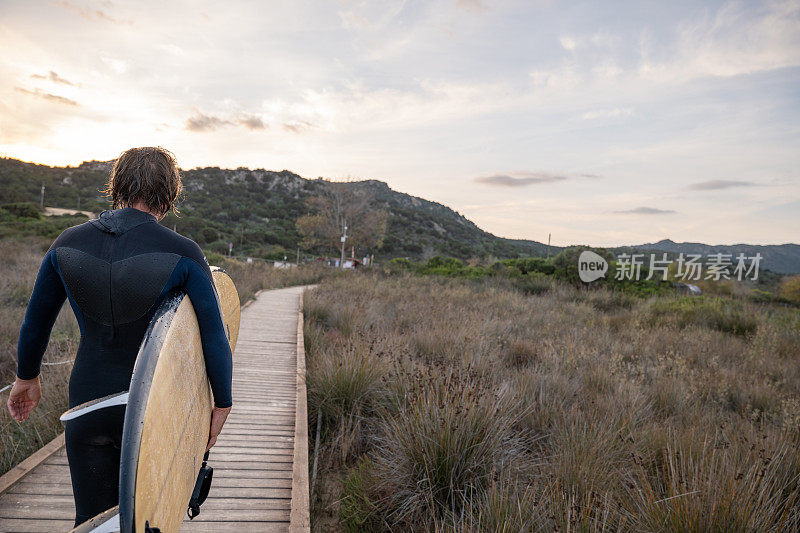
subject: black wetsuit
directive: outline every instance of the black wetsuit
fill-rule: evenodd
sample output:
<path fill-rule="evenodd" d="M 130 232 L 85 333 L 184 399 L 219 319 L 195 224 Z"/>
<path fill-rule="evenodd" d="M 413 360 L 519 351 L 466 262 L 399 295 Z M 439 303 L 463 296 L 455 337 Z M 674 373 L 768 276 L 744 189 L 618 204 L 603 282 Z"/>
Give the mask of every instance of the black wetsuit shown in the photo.
<path fill-rule="evenodd" d="M 154 216 L 133 207 L 101 212 L 99 218 L 67 229 L 52 244 L 41 265 L 19 335 L 17 375 L 23 380 L 37 377 L 53 324 L 65 299 L 69 300 L 80 327 L 81 337 L 69 383 L 69 408 L 108 395 L 128 390 L 137 353 L 152 316 L 163 299 L 173 288 L 183 288 L 190 298 L 197 316 L 206 366 L 216 407 L 232 406 L 231 389 L 232 359 L 209 266 L 200 248 L 195 242 L 160 225 Z M 119 460 L 125 406 L 115 406 L 94 411 L 66 422 L 66 447 L 76 507 L 76 525 L 118 504 Z"/>

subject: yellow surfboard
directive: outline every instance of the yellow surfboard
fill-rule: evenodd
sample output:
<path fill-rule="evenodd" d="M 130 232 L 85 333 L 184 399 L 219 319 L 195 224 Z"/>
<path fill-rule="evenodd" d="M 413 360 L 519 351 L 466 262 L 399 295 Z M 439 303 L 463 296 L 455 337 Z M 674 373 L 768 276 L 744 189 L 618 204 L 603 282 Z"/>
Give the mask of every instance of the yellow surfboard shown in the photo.
<path fill-rule="evenodd" d="M 166 300 L 152 321 L 139 352 L 132 377 L 123 431 L 123 446 L 121 451 L 119 520 L 121 533 L 143 532 L 148 528 L 158 528 L 162 533 L 177 532 L 184 516 L 206 450 L 213 400 L 206 372 L 198 323 L 189 298 L 181 292 Z M 240 306 L 238 294 L 231 278 L 222 270 L 212 267 L 212 273 L 232 353 L 235 348 L 239 330 Z"/>

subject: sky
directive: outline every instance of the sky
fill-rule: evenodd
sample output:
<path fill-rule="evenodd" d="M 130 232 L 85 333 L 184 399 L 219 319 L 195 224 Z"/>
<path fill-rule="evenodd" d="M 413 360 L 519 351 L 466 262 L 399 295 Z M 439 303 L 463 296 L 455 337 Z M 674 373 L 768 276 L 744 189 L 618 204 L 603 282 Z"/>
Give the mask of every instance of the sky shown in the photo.
<path fill-rule="evenodd" d="M 0 155 L 53 165 L 76 165 L 85 160 L 111 160 L 131 146 L 163 146 L 174 152 L 182 169 L 201 167 L 287 169 L 309 178 L 383 180 L 393 189 L 447 205 L 495 235 L 546 242 L 606 246 L 672 240 L 715 244 L 800 242 L 800 0 L 765 2 L 631 1 L 588 2 L 456 0 L 442 1 L 79 1 L 0 0 Z"/>

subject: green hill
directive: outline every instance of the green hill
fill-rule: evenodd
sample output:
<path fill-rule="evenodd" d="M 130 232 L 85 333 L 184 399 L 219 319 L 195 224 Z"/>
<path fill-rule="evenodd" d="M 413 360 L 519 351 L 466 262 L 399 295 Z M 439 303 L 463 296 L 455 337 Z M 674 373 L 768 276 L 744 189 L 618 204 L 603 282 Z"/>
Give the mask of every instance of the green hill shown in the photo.
<path fill-rule="evenodd" d="M 327 182 L 322 179 L 306 179 L 289 171 L 239 168 L 234 170 L 207 167 L 182 171 L 185 199 L 179 204 L 180 218 L 170 214 L 163 223 L 192 238 L 209 250 L 227 254 L 228 242 L 234 242 L 234 253 L 267 258 L 275 258 L 293 254 L 300 239 L 295 223 L 297 218 L 308 212 L 307 198 L 321 193 Z M 415 260 L 442 254 L 463 259 L 492 256 L 505 258 L 546 255 L 547 245 L 534 241 L 505 239 L 484 231 L 459 213 L 441 204 L 392 190 L 386 183 L 373 180 L 346 183 L 347 188 L 368 190 L 374 207 L 385 209 L 389 215 L 386 234 L 381 248 L 373 250 L 357 250 L 356 254 L 374 253 L 377 259 L 405 256 Z M 20 202 L 39 203 L 41 187 L 45 186 L 44 206 L 86 210 L 98 212 L 109 207 L 101 192 L 112 162 L 85 162 L 76 167 L 51 167 L 3 157 L 0 161 L 0 205 Z M 316 249 L 307 253 L 339 255 L 335 249 Z"/>

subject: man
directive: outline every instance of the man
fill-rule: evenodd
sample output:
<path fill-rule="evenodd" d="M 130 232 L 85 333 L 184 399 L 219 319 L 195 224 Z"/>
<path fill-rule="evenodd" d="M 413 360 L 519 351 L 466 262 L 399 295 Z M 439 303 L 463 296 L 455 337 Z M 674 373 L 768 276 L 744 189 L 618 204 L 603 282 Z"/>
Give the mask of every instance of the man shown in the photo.
<path fill-rule="evenodd" d="M 213 446 L 231 408 L 232 359 L 209 266 L 198 244 L 157 223 L 172 209 L 183 187 L 173 154 L 161 148 L 132 148 L 116 160 L 105 191 L 110 197 L 113 209 L 102 212 L 98 218 L 65 230 L 52 244 L 41 265 L 20 331 L 17 360 L 17 377 L 8 400 L 9 411 L 17 421 L 26 420 L 41 398 L 40 365 L 52 328 L 63 302 L 68 299 L 78 321 L 81 337 L 69 383 L 69 407 L 128 390 L 137 353 L 152 316 L 166 295 L 174 288 L 183 288 L 190 298 L 198 319 L 205 362 L 215 404 L 210 424 L 208 448 Z M 75 526 L 118 504 L 119 463 L 125 405 L 99 409 L 65 422 L 66 446 L 76 508 Z"/>

